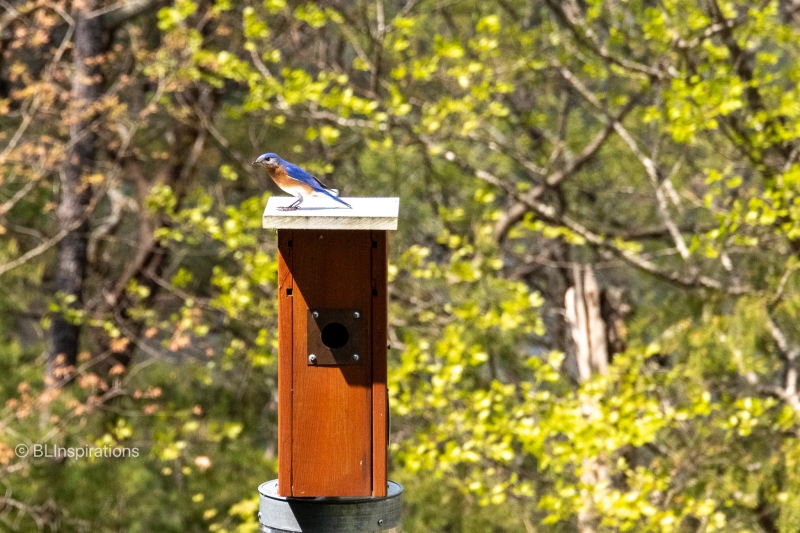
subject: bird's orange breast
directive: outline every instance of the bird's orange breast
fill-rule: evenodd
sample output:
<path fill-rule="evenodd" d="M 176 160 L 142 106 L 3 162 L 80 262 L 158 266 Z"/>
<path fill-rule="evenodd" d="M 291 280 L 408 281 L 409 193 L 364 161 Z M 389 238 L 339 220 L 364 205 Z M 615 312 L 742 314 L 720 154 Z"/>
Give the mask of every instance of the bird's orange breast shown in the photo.
<path fill-rule="evenodd" d="M 310 194 L 314 191 L 311 187 L 289 176 L 283 166 L 277 166 L 279 167 L 269 168 L 268 170 L 271 178 L 283 191 L 296 196 L 302 193 Z"/>

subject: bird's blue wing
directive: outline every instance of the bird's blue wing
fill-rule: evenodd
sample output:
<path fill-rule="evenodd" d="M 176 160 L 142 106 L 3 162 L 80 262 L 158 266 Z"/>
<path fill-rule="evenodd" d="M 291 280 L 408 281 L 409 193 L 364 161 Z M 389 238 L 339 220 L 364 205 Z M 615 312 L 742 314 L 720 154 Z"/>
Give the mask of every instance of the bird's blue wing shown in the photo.
<path fill-rule="evenodd" d="M 301 182 L 317 190 L 322 191 L 328 190 L 326 186 L 322 184 L 319 180 L 298 166 L 287 162 L 285 166 L 287 174 L 292 178 Z"/>
<path fill-rule="evenodd" d="M 307 185 L 316 191 L 324 194 L 333 200 L 347 207 L 352 209 L 352 206 L 338 197 L 338 191 L 330 189 L 315 177 L 296 165 L 283 161 L 281 161 L 289 177 Z"/>

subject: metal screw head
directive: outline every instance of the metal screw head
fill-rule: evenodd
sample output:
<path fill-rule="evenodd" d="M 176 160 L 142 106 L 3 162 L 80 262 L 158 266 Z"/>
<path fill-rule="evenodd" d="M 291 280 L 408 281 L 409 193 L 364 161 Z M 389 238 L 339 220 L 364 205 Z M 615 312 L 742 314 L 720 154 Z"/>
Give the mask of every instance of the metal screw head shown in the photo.
<path fill-rule="evenodd" d="M 360 319 L 360 313 L 356 311 L 355 313 L 354 311 L 354 318 L 358 319 L 359 317 Z"/>
<path fill-rule="evenodd" d="M 383 519 L 379 519 L 378 522 L 377 522 L 379 526 L 382 526 L 383 525 L 384 521 Z"/>
<path fill-rule="evenodd" d="M 358 361 L 359 359 L 359 355 L 357 354 L 353 354 L 353 359 L 354 361 Z"/>
<path fill-rule="evenodd" d="M 319 317 L 319 313 L 317 311 L 313 311 L 312 314 L 313 318 L 315 318 L 315 319 Z"/>
<path fill-rule="evenodd" d="M 314 354 L 310 354 L 308 357 L 308 362 L 313 365 L 314 364 L 316 364 L 317 360 L 316 355 Z"/>

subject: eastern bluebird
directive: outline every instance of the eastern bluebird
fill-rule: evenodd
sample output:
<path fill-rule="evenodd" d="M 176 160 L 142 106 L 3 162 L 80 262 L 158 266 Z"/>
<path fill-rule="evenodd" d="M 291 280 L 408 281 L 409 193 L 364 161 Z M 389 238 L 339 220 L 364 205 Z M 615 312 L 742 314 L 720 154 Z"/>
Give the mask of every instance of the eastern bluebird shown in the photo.
<path fill-rule="evenodd" d="M 298 198 L 295 202 L 287 207 L 280 207 L 279 210 L 296 210 L 305 199 L 311 197 L 321 197 L 326 196 L 347 207 L 352 208 L 349 204 L 338 198 L 338 191 L 327 187 L 315 177 L 297 166 L 282 159 L 276 153 L 264 153 L 252 164 L 265 167 L 273 181 L 285 192 Z"/>

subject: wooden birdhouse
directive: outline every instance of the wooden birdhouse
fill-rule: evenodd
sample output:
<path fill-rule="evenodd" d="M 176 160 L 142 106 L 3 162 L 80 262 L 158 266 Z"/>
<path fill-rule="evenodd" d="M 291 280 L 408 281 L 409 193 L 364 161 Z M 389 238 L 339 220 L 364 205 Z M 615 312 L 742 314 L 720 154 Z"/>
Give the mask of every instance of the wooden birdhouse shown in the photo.
<path fill-rule="evenodd" d="M 285 497 L 386 497 L 387 491 L 388 400 L 387 389 L 387 233 L 397 229 L 399 198 L 347 198 L 353 209 L 330 207 L 302 207 L 294 211 L 281 211 L 295 199 L 289 197 L 271 197 L 263 215 L 263 228 L 277 228 L 279 253 L 278 282 L 279 345 L 278 356 L 278 495 Z"/>

